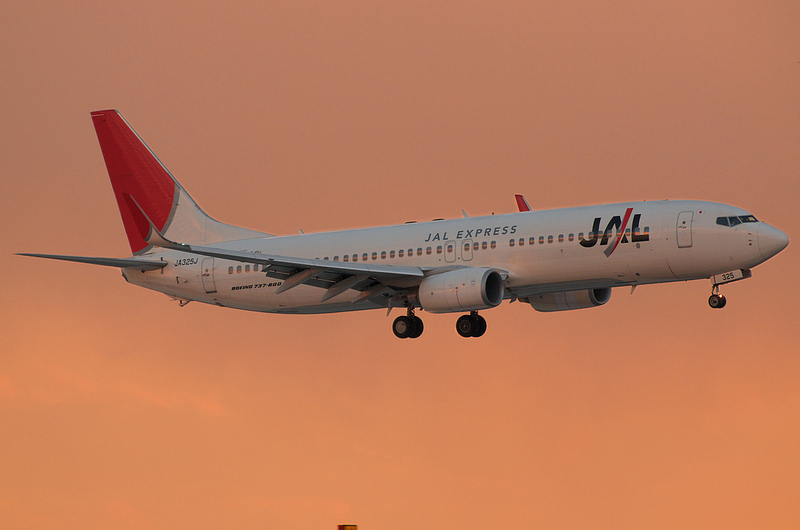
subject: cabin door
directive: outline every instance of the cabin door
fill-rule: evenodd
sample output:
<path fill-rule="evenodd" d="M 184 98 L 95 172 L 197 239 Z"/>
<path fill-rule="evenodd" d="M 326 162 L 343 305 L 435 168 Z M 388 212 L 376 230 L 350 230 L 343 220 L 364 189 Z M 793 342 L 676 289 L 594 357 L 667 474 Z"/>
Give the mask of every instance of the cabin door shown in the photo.
<path fill-rule="evenodd" d="M 692 247 L 692 230 L 693 212 L 689 211 L 679 213 L 677 224 L 677 246 L 680 248 L 685 248 Z"/>
<path fill-rule="evenodd" d="M 202 284 L 207 294 L 216 293 L 216 290 L 214 278 L 214 258 L 202 258 L 201 268 Z"/>

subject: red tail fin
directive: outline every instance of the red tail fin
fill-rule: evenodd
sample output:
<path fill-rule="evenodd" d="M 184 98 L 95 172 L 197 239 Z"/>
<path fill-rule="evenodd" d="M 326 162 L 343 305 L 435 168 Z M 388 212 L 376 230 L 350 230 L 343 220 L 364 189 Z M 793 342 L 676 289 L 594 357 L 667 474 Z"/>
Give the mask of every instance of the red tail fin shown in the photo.
<path fill-rule="evenodd" d="M 134 254 L 141 254 L 150 248 L 146 241 L 150 228 L 149 218 L 158 231 L 175 241 L 196 244 L 211 244 L 223 241 L 271 236 L 265 233 L 222 223 L 206 215 L 119 113 L 114 110 L 92 111 L 92 117 L 130 245 Z"/>
<path fill-rule="evenodd" d="M 137 134 L 116 110 L 92 111 L 92 118 L 124 225 L 132 251 L 137 254 L 148 246 L 144 239 L 149 231 L 149 224 L 132 201 L 131 197 L 140 205 L 159 230 L 164 230 L 177 202 L 178 196 L 178 187 L 171 175 Z"/>

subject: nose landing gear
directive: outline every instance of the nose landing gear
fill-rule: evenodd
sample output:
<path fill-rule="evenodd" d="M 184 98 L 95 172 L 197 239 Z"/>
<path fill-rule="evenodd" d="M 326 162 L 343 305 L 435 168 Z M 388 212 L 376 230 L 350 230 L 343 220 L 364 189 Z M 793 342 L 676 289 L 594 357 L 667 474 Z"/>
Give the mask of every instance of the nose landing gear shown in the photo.
<path fill-rule="evenodd" d="M 423 321 L 419 317 L 415 316 L 413 307 L 409 307 L 406 316 L 399 316 L 394 320 L 392 328 L 394 333 L 397 337 L 402 339 L 407 338 L 418 338 L 422 333 L 424 329 Z"/>
<path fill-rule="evenodd" d="M 719 309 L 723 308 L 726 304 L 726 299 L 723 295 L 719 293 L 719 284 L 712 285 L 712 293 L 708 300 L 708 305 L 713 309 Z"/>

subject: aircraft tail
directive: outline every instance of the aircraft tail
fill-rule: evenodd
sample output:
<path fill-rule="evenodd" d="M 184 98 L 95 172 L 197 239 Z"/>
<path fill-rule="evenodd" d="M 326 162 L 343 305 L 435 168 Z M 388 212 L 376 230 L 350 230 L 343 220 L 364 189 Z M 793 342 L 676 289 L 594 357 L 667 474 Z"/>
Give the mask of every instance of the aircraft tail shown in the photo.
<path fill-rule="evenodd" d="M 272 236 L 266 233 L 221 223 L 208 216 L 189 195 L 127 122 L 117 110 L 103 110 L 90 113 L 92 118 L 131 249 L 134 254 L 141 254 L 152 248 L 146 241 L 151 229 L 149 219 L 161 233 L 173 240 L 184 243 L 208 245 L 222 241 Z"/>

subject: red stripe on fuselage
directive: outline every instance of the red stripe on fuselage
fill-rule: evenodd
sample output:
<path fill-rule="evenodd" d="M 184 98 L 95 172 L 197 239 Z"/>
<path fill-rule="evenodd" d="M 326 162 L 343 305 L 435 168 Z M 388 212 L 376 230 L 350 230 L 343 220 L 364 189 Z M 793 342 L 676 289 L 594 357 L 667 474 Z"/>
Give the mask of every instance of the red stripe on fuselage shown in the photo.
<path fill-rule="evenodd" d="M 135 132 L 115 110 L 93 111 L 92 118 L 132 252 L 137 253 L 148 246 L 144 239 L 149 231 L 149 224 L 136 206 L 125 195 L 132 197 L 159 230 L 163 230 L 170 216 L 176 196 L 176 186 L 173 179 Z"/>
<path fill-rule="evenodd" d="M 623 221 L 615 242 L 612 248 L 608 249 L 604 252 L 608 258 L 614 252 L 621 240 L 624 235 L 626 228 L 632 212 L 633 208 L 628 208 L 625 213 Z"/>

